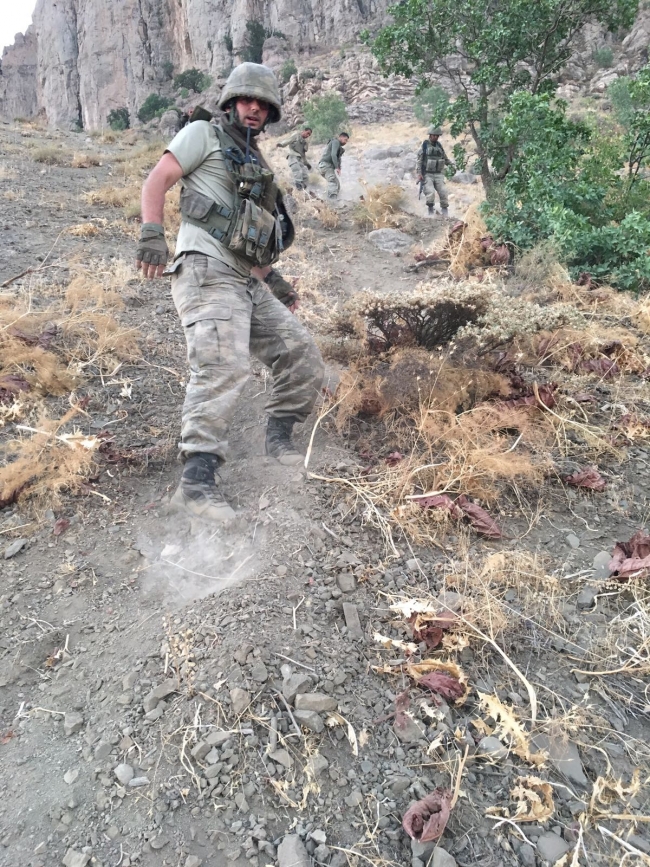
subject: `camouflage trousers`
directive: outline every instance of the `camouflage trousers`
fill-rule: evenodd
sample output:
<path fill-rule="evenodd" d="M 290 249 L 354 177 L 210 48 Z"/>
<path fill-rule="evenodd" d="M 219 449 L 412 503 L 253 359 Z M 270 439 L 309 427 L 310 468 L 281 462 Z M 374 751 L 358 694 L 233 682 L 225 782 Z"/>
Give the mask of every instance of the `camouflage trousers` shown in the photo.
<path fill-rule="evenodd" d="M 319 396 L 324 374 L 324 366 L 320 353 L 311 336 L 297 318 L 257 280 L 241 277 L 219 260 L 200 253 L 187 253 L 172 276 L 172 295 L 184 329 L 190 373 L 182 414 L 180 451 L 181 459 L 194 452 L 213 453 L 225 460 L 228 454 L 228 433 L 238 399 L 249 375 L 249 355 L 253 354 L 271 370 L 273 386 L 265 408 L 269 415 L 281 418 L 290 416 L 304 423 Z"/>
<path fill-rule="evenodd" d="M 318 167 L 321 175 L 327 180 L 327 194 L 329 199 L 337 198 L 340 190 L 340 184 L 339 177 L 333 167 L 326 163 L 319 163 Z"/>
<path fill-rule="evenodd" d="M 297 154 L 289 154 L 287 158 L 294 182 L 298 189 L 306 189 L 308 182 L 308 170 L 306 165 Z"/>
<path fill-rule="evenodd" d="M 448 195 L 445 180 L 444 173 L 426 173 L 424 177 L 425 182 L 424 189 L 427 205 L 435 205 L 435 194 L 438 193 L 441 208 L 447 209 L 449 205 Z"/>

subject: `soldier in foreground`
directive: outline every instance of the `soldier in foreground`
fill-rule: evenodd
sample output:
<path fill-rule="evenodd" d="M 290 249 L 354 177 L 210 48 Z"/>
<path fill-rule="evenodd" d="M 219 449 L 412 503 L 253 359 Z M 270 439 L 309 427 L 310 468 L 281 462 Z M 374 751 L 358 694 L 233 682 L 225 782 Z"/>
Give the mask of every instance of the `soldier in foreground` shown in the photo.
<path fill-rule="evenodd" d="M 306 156 L 308 148 L 308 141 L 312 134 L 312 130 L 310 126 L 305 123 L 300 130 L 296 130 L 291 136 L 277 143 L 276 147 L 280 148 L 288 147 L 289 151 L 287 155 L 287 159 L 292 175 L 297 190 L 306 190 L 308 182 L 308 170 L 311 169 L 311 164 L 307 161 Z"/>
<path fill-rule="evenodd" d="M 221 523 L 236 516 L 220 491 L 218 471 L 228 454 L 228 432 L 236 405 L 248 376 L 250 352 L 272 370 L 273 388 L 267 403 L 266 453 L 287 466 L 304 461 L 291 440 L 294 423 L 305 421 L 318 397 L 324 373 L 323 361 L 313 339 L 292 313 L 297 304 L 297 293 L 271 266 L 293 241 L 294 231 L 272 172 L 258 149 L 256 138 L 268 123 L 280 120 L 280 95 L 273 71 L 261 64 L 243 63 L 231 72 L 217 105 L 222 114 L 216 124 L 203 119 L 191 122 L 175 136 L 146 181 L 142 193 L 142 226 L 136 264 L 147 277 L 162 277 L 168 257 L 163 225 L 164 194 L 177 182 L 181 181 L 181 224 L 173 263 L 165 273 L 172 274 L 172 294 L 185 334 L 190 372 L 182 414 L 180 457 L 184 464 L 180 485 L 172 498 L 172 505 L 190 515 Z"/>
<path fill-rule="evenodd" d="M 418 152 L 417 159 L 417 183 L 423 184 L 429 216 L 434 214 L 435 197 L 436 191 L 439 197 L 442 217 L 449 217 L 448 210 L 449 203 L 444 174 L 445 166 L 454 166 L 453 162 L 448 158 L 439 139 L 442 134 L 442 128 L 431 126 L 428 130 L 428 139 L 424 140 Z"/>
<path fill-rule="evenodd" d="M 344 153 L 344 147 L 347 143 L 350 137 L 347 132 L 340 132 L 337 137 L 331 139 L 327 144 L 320 159 L 318 167 L 321 174 L 327 181 L 327 195 L 330 200 L 336 199 L 340 191 L 340 183 L 339 178 L 341 171 L 341 160 Z"/>

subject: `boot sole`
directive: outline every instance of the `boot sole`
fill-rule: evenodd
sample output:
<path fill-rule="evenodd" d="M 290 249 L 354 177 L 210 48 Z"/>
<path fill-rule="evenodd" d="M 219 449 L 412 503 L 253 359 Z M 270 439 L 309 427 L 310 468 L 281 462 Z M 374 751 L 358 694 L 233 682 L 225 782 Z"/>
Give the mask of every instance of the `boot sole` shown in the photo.
<path fill-rule="evenodd" d="M 191 518 L 198 519 L 208 523 L 225 524 L 233 520 L 237 517 L 235 511 L 226 503 L 221 507 L 210 505 L 206 506 L 203 510 L 196 509 L 191 507 L 183 496 L 179 487 L 171 498 L 169 504 L 171 509 L 176 512 L 180 512 Z"/>

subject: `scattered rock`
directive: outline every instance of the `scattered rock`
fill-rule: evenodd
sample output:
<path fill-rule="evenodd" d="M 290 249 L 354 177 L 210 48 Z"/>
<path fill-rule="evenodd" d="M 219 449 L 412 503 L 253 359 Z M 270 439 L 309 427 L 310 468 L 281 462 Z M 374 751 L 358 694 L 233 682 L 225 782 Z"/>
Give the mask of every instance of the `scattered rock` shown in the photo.
<path fill-rule="evenodd" d="M 405 233 L 395 229 L 383 228 L 371 231 L 368 235 L 368 240 L 379 249 L 385 252 L 404 252 L 410 248 L 413 244 L 413 239 Z"/>
<path fill-rule="evenodd" d="M 150 782 L 148 778 L 144 776 L 140 777 L 134 777 L 129 781 L 128 786 L 131 788 L 138 788 L 146 786 L 150 784 Z"/>
<path fill-rule="evenodd" d="M 64 775 L 64 782 L 69 785 L 72 785 L 78 778 L 80 773 L 79 769 L 75 768 L 68 771 Z"/>
<path fill-rule="evenodd" d="M 145 713 L 152 711 L 157 708 L 159 702 L 171 694 L 177 691 L 177 684 L 175 680 L 170 679 L 165 681 L 153 689 L 145 698 L 143 704 Z"/>
<path fill-rule="evenodd" d="M 288 769 L 292 768 L 294 763 L 293 759 L 286 749 L 280 748 L 269 754 L 269 757 L 275 762 Z"/>
<path fill-rule="evenodd" d="M 480 755 L 497 759 L 502 759 L 506 758 L 508 754 L 508 750 L 496 737 L 490 736 L 486 736 L 479 741 L 478 748 L 478 752 Z"/>
<path fill-rule="evenodd" d="M 567 535 L 566 540 L 569 546 L 573 549 L 578 549 L 580 546 L 580 540 L 575 534 L 571 533 Z"/>
<path fill-rule="evenodd" d="M 316 712 L 308 710 L 294 710 L 294 716 L 297 722 L 311 731 L 318 734 L 324 730 L 324 722 L 321 716 Z"/>
<path fill-rule="evenodd" d="M 353 592 L 356 588 L 356 579 L 352 573 L 342 572 L 337 577 L 337 584 L 340 590 L 345 593 Z"/>
<path fill-rule="evenodd" d="M 312 685 L 312 679 L 305 673 L 296 673 L 291 675 L 284 680 L 282 687 L 282 694 L 287 701 L 292 704 L 297 694 L 306 692 Z"/>
<path fill-rule="evenodd" d="M 91 861 L 91 855 L 86 853 L 81 853 L 69 847 L 64 857 L 62 863 L 65 867 L 85 867 Z"/>
<path fill-rule="evenodd" d="M 29 539 L 23 538 L 19 538 L 10 543 L 7 547 L 4 552 L 4 559 L 8 560 L 12 558 L 18 554 L 24 547 L 27 543 Z"/>
<path fill-rule="evenodd" d="M 393 727 L 395 734 L 402 743 L 414 743 L 424 737 L 425 729 L 423 725 L 407 714 L 402 714 L 399 719 L 394 722 Z"/>
<path fill-rule="evenodd" d="M 427 863 L 436 845 L 435 841 L 422 842 L 417 840 L 411 839 L 411 850 L 413 857 L 421 860 L 422 862 Z"/>
<path fill-rule="evenodd" d="M 295 706 L 296 710 L 311 711 L 318 713 L 324 713 L 337 710 L 338 704 L 337 700 L 331 696 L 320 693 L 309 693 L 305 694 L 298 694 L 295 698 Z"/>
<path fill-rule="evenodd" d="M 477 184 L 479 179 L 478 176 L 470 172 L 462 171 L 458 171 L 450 178 L 450 182 L 454 183 L 471 185 L 472 184 Z"/>
<path fill-rule="evenodd" d="M 163 848 L 169 844 L 169 839 L 162 835 L 149 839 L 149 844 L 151 848 L 155 850 L 159 850 Z"/>
<path fill-rule="evenodd" d="M 114 774 L 121 785 L 128 786 L 135 776 L 135 771 L 129 764 L 122 763 L 114 768 Z"/>
<path fill-rule="evenodd" d="M 518 852 L 519 860 L 524 867 L 536 867 L 536 858 L 534 849 L 529 843 L 523 843 L 520 847 Z"/>
<path fill-rule="evenodd" d="M 557 770 L 569 780 L 580 786 L 586 787 L 588 783 L 576 745 L 570 741 L 564 741 L 560 738 L 551 738 L 543 733 L 533 736 L 533 741 L 536 747 L 547 752 L 550 760 Z"/>
<path fill-rule="evenodd" d="M 594 573 L 593 576 L 595 580 L 605 580 L 609 578 L 611 574 L 611 571 L 609 567 L 612 557 L 611 552 L 605 551 L 601 551 L 594 557 L 593 564 Z"/>
<path fill-rule="evenodd" d="M 202 863 L 202 859 L 195 855 L 189 855 L 185 861 L 184 867 L 199 867 Z"/>
<path fill-rule="evenodd" d="M 430 867 L 457 867 L 457 862 L 444 848 L 437 846 L 433 852 L 433 856 Z"/>
<path fill-rule="evenodd" d="M 232 708 L 234 713 L 239 716 L 245 712 L 249 705 L 251 700 L 250 695 L 246 690 L 237 687 L 230 690 L 230 696 Z"/>
<path fill-rule="evenodd" d="M 83 726 L 84 722 L 83 716 L 77 712 L 65 713 L 63 728 L 66 736 L 70 736 L 80 731 Z"/>
<path fill-rule="evenodd" d="M 278 867 L 310 867 L 310 857 L 300 837 L 296 835 L 286 835 L 280 844 L 277 851 L 278 861 Z"/>
<path fill-rule="evenodd" d="M 343 602 L 343 611 L 348 633 L 353 639 L 363 639 L 364 635 L 359 616 L 357 607 L 351 603 Z"/>
<path fill-rule="evenodd" d="M 544 860 L 554 864 L 559 860 L 572 848 L 571 844 L 567 843 L 563 838 L 553 832 L 548 832 L 541 835 L 537 841 L 537 850 L 540 857 Z"/>
<path fill-rule="evenodd" d="M 252 667 L 251 672 L 251 676 L 256 682 L 260 683 L 264 683 L 268 678 L 268 671 L 264 662 L 258 660 Z"/>
<path fill-rule="evenodd" d="M 588 610 L 594 607 L 597 595 L 598 595 L 598 588 L 591 586 L 585 586 L 580 591 L 577 597 L 576 602 L 577 608 L 581 610 Z"/>
<path fill-rule="evenodd" d="M 314 754 L 307 762 L 305 766 L 305 772 L 307 776 L 316 779 L 329 767 L 329 762 L 325 757 L 319 754 Z"/>
<path fill-rule="evenodd" d="M 354 807 L 358 806 L 363 803 L 363 796 L 362 792 L 358 789 L 354 789 L 349 796 L 344 799 L 346 804 L 350 807 Z"/>

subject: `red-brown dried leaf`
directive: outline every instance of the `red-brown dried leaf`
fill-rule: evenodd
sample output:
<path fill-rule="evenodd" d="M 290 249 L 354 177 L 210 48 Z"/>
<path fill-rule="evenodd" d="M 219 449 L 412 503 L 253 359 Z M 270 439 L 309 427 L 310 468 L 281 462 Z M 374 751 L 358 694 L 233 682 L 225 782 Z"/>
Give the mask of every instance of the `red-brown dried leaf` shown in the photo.
<path fill-rule="evenodd" d="M 448 700 L 455 700 L 461 697 L 465 694 L 465 690 L 458 680 L 450 674 L 442 672 L 430 672 L 419 679 L 418 686 L 423 686 L 429 689 L 433 692 Z"/>
<path fill-rule="evenodd" d="M 584 393 L 579 393 L 573 396 L 573 400 L 579 403 L 597 403 L 597 400 L 595 396 L 591 394 L 582 392 Z"/>
<path fill-rule="evenodd" d="M 409 690 L 407 689 L 402 692 L 396 695 L 395 700 L 396 713 L 403 713 L 409 709 L 410 703 L 410 697 Z"/>
<path fill-rule="evenodd" d="M 650 536 L 639 529 L 628 542 L 618 542 L 615 546 L 609 566 L 610 572 L 620 579 L 640 576 L 650 572 Z"/>
<path fill-rule="evenodd" d="M 385 459 L 386 463 L 391 467 L 397 464 L 403 459 L 403 455 L 398 451 L 394 451 L 388 455 Z"/>
<path fill-rule="evenodd" d="M 414 498 L 413 502 L 424 509 L 432 508 L 435 509 L 447 509 L 453 517 L 458 518 L 462 517 L 462 513 L 451 498 L 445 494 L 440 495 L 433 495 Z"/>
<path fill-rule="evenodd" d="M 493 266 L 498 266 L 507 265 L 510 260 L 510 252 L 508 248 L 504 243 L 490 249 L 490 264 Z"/>
<path fill-rule="evenodd" d="M 419 252 L 414 255 L 415 262 L 435 262 L 440 260 L 440 254 L 436 252 L 429 253 Z"/>
<path fill-rule="evenodd" d="M 581 371 L 594 373 L 604 379 L 612 378 L 620 373 L 620 369 L 617 363 L 611 359 L 604 357 L 601 358 L 589 359 L 581 363 L 580 368 Z"/>
<path fill-rule="evenodd" d="M 412 629 L 412 634 L 415 641 L 425 643 L 429 649 L 434 649 L 440 645 L 445 631 L 449 630 L 458 620 L 458 615 L 452 611 L 444 612 L 434 616 L 427 615 L 425 620 L 423 614 L 414 614 L 406 620 Z"/>
<path fill-rule="evenodd" d="M 14 730 L 8 729 L 0 738 L 0 744 L 5 745 L 8 743 L 16 736 Z"/>
<path fill-rule="evenodd" d="M 58 518 L 54 524 L 52 532 L 54 536 L 60 536 L 69 528 L 70 524 L 70 520 L 66 518 Z"/>
<path fill-rule="evenodd" d="M 495 520 L 480 506 L 469 501 L 465 495 L 461 495 L 456 499 L 456 504 L 464 513 L 468 518 L 475 531 L 487 538 L 494 539 L 500 539 L 504 535 Z"/>
<path fill-rule="evenodd" d="M 451 809 L 452 794 L 450 790 L 442 788 L 437 788 L 424 798 L 409 806 L 403 817 L 402 826 L 410 838 L 423 842 L 435 841 L 442 835 L 449 820 Z"/>
<path fill-rule="evenodd" d="M 556 404 L 556 400 L 554 394 L 557 388 L 557 383 L 545 383 L 537 387 L 537 394 L 539 398 L 536 396 L 532 386 L 526 386 L 521 395 L 513 395 L 501 403 L 509 408 L 514 408 L 524 406 L 537 407 L 541 404 L 548 409 L 552 409 Z"/>
<path fill-rule="evenodd" d="M 563 476 L 563 480 L 568 484 L 572 486 L 585 488 L 599 492 L 605 491 L 606 482 L 595 467 L 589 467 L 585 469 L 577 471 L 569 475 Z"/>
<path fill-rule="evenodd" d="M 583 286 L 589 290 L 594 286 L 592 275 L 588 272 L 581 272 L 578 277 L 575 285 Z"/>
<path fill-rule="evenodd" d="M 459 233 L 462 234 L 467 225 L 462 221 L 457 221 L 449 231 L 449 237 Z"/>
<path fill-rule="evenodd" d="M 15 395 L 23 391 L 29 391 L 31 387 L 28 381 L 17 375 L 6 375 L 0 378 L 0 403 L 9 403 L 13 400 Z"/>
<path fill-rule="evenodd" d="M 13 489 L 10 489 L 6 495 L 0 497 L 0 510 L 5 508 L 16 503 L 20 494 L 25 487 L 27 483 L 25 483 Z"/>

